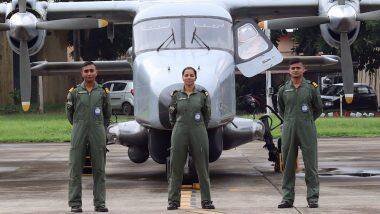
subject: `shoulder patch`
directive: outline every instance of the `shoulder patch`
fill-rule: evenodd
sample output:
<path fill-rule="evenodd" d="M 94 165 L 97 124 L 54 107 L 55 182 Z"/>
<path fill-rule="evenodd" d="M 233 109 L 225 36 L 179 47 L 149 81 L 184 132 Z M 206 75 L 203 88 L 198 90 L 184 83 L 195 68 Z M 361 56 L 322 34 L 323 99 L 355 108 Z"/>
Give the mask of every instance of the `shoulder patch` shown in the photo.
<path fill-rule="evenodd" d="M 206 97 L 210 96 L 209 95 L 207 91 L 205 90 L 201 90 L 201 92 L 205 94 Z"/>
<path fill-rule="evenodd" d="M 71 94 L 74 90 L 74 87 L 72 87 L 69 91 Z"/>
<path fill-rule="evenodd" d="M 174 90 L 171 94 L 172 98 L 178 91 L 178 90 Z"/>
<path fill-rule="evenodd" d="M 109 89 L 106 87 L 102 85 L 102 87 L 105 93 L 108 94 L 110 93 Z"/>
<path fill-rule="evenodd" d="M 318 88 L 318 84 L 315 82 L 311 82 L 311 83 L 314 88 Z"/>

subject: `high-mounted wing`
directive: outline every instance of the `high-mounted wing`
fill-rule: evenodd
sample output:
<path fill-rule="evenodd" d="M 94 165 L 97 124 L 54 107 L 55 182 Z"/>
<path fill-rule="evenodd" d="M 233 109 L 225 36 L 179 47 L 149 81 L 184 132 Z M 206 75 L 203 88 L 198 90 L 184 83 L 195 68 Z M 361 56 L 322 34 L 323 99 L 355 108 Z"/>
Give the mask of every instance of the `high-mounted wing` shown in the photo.
<path fill-rule="evenodd" d="M 360 3 L 360 8 L 361 12 L 367 12 L 376 10 L 380 10 L 380 1 L 378 0 L 361 0 Z"/>
<path fill-rule="evenodd" d="M 287 17 L 301 16 L 318 15 L 318 0 L 270 0 L 266 1 L 262 0 L 223 0 L 221 1 L 230 12 L 232 16 L 236 19 L 245 18 L 250 18 L 254 17 L 262 19 L 280 18 Z"/>
<path fill-rule="evenodd" d="M 50 20 L 60 19 L 75 18 L 100 18 L 117 23 L 132 23 L 134 17 L 138 9 L 139 1 L 94 1 L 90 2 L 56 2 L 48 3 L 47 8 L 47 19 Z"/>
<path fill-rule="evenodd" d="M 37 76 L 42 76 L 63 75 L 78 75 L 84 62 L 50 62 L 42 61 L 40 62 L 33 62 L 31 70 L 32 75 Z M 94 61 L 95 66 L 96 65 L 99 75 L 111 75 L 128 74 L 132 74 L 132 69 L 130 63 L 126 60 L 119 60 L 117 61 Z"/>
<path fill-rule="evenodd" d="M 333 55 L 323 55 L 321 56 L 292 56 L 284 57 L 284 60 L 279 64 L 270 69 L 271 70 L 288 70 L 290 61 L 297 59 L 301 61 L 309 71 L 310 69 L 321 71 L 328 69 L 338 69 L 340 65 L 339 63 L 340 61 L 340 57 Z"/>

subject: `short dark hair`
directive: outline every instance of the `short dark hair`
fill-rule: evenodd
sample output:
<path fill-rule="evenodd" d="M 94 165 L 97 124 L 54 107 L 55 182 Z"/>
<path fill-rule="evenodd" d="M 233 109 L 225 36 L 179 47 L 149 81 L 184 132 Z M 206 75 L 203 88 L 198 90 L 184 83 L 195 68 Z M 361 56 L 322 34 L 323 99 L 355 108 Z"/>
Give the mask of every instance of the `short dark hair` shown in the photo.
<path fill-rule="evenodd" d="M 82 65 L 82 67 L 80 68 L 82 68 L 89 65 L 94 65 L 96 68 L 96 64 L 95 66 L 94 62 L 90 61 L 85 61 Z"/>
<path fill-rule="evenodd" d="M 193 70 L 193 71 L 195 75 L 196 78 L 197 76 L 197 72 L 194 68 L 189 66 L 189 67 L 184 68 L 182 72 L 182 76 L 183 76 L 186 70 Z"/>
<path fill-rule="evenodd" d="M 303 65 L 303 62 L 298 58 L 293 58 L 295 59 L 291 59 L 289 62 L 289 66 L 297 63 L 302 63 Z"/>

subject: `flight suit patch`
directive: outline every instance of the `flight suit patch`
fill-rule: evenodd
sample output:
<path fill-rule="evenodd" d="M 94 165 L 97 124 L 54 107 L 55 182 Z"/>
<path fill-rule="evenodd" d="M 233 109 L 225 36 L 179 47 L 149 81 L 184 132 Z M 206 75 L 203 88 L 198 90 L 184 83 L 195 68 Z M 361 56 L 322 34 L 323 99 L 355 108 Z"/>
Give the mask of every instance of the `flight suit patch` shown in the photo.
<path fill-rule="evenodd" d="M 101 111 L 100 107 L 95 107 L 94 110 L 94 115 L 98 117 L 99 116 L 101 115 Z"/>
<path fill-rule="evenodd" d="M 200 122 L 201 120 L 201 115 L 198 111 L 196 114 L 195 112 L 194 119 L 196 122 Z"/>
<path fill-rule="evenodd" d="M 289 89 L 285 90 L 285 92 L 291 92 L 295 90 L 293 89 Z"/>
<path fill-rule="evenodd" d="M 301 110 L 303 113 L 307 113 L 309 109 L 308 105 L 306 104 L 302 104 L 301 109 Z"/>

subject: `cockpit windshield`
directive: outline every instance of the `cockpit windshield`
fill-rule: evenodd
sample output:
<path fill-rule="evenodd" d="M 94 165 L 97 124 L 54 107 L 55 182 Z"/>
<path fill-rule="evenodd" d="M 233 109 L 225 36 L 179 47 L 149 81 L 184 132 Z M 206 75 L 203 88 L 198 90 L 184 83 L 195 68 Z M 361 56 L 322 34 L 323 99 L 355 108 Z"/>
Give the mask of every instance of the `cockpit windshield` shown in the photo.
<path fill-rule="evenodd" d="M 134 25 L 134 43 L 135 53 L 137 54 L 141 52 L 152 51 L 158 51 L 172 49 L 212 49 L 225 50 L 233 53 L 233 42 L 232 23 L 224 19 L 212 18 L 180 17 L 178 18 L 174 18 L 150 20 L 140 22 Z"/>
<path fill-rule="evenodd" d="M 180 40 L 181 36 L 180 19 L 159 19 L 157 20 L 152 20 L 141 22 L 135 25 L 133 29 L 134 29 L 134 47 L 136 53 L 147 50 L 167 49 L 180 48 L 181 46 Z"/>

